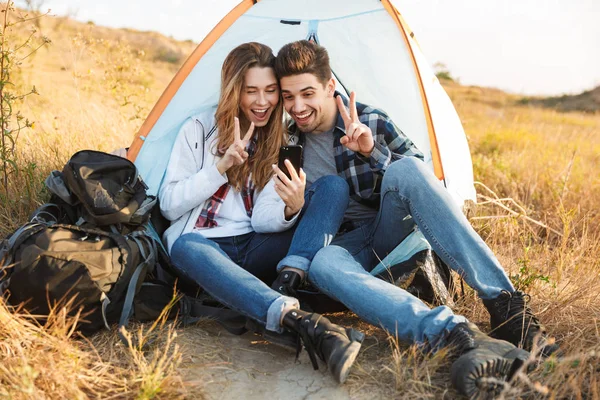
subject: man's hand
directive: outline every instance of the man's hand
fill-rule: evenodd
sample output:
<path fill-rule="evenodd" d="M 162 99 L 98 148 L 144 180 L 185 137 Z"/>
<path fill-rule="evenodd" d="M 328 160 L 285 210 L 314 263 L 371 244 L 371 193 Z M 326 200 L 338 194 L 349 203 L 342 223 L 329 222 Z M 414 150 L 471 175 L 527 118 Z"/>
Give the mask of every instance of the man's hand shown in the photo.
<path fill-rule="evenodd" d="M 301 210 L 304 205 L 304 192 L 306 184 L 306 175 L 302 169 L 297 173 L 291 162 L 286 159 L 285 161 L 285 165 L 290 173 L 291 179 L 286 176 L 284 172 L 279 169 L 277 165 L 272 165 L 275 174 L 273 177 L 275 190 L 282 199 L 286 205 L 285 210 L 285 218 L 289 220 L 297 213 Z"/>
<path fill-rule="evenodd" d="M 229 147 L 221 159 L 217 163 L 217 168 L 222 175 L 231 167 L 243 164 L 247 160 L 248 156 L 246 149 L 246 147 L 250 140 L 254 131 L 254 123 L 251 124 L 243 139 L 241 139 L 239 120 L 236 116 L 234 120 L 234 142 Z"/>
<path fill-rule="evenodd" d="M 344 104 L 341 96 L 336 96 L 336 102 L 341 116 L 345 125 L 346 134 L 340 141 L 342 145 L 355 152 L 359 152 L 366 157 L 370 157 L 372 151 L 374 147 L 374 141 L 371 129 L 366 125 L 359 121 L 356 105 L 355 92 L 351 92 L 349 104 L 349 114 Z"/>

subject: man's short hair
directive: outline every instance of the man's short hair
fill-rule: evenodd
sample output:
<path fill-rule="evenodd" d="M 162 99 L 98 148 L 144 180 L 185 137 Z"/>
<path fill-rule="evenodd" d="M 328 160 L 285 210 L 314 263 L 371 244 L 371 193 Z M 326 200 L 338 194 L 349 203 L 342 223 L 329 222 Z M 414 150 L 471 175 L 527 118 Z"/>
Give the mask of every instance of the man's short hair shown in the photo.
<path fill-rule="evenodd" d="M 275 67 L 276 74 L 279 79 L 290 76 L 308 73 L 315 75 L 320 83 L 325 86 L 332 76 L 329 61 L 329 57 L 326 49 L 316 43 L 305 40 L 301 40 L 287 44 L 280 49 L 276 58 Z"/>

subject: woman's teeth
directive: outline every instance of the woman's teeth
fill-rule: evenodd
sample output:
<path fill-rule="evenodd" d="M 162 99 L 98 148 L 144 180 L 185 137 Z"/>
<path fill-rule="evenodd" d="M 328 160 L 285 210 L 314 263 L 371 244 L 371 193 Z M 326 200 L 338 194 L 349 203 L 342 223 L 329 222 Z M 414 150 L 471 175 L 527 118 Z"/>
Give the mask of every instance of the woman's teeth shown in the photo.
<path fill-rule="evenodd" d="M 264 117 L 268 110 L 269 109 L 265 109 L 263 110 L 252 110 L 253 113 L 259 117 Z"/>

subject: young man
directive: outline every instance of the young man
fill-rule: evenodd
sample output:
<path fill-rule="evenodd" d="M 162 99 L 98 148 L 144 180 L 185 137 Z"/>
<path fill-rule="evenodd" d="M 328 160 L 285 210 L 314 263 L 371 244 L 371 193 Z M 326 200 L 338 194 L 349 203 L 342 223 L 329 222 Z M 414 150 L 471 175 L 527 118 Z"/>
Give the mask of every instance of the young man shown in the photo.
<path fill-rule="evenodd" d="M 528 353 L 514 346 L 521 346 L 530 351 L 536 335 L 544 331 L 526 303 L 527 295 L 515 290 L 495 256 L 473 229 L 445 189 L 422 160 L 424 156 L 381 110 L 356 102 L 354 92 L 348 102 L 336 93 L 326 49 L 312 42 L 301 41 L 287 44 L 279 51 L 276 62 L 276 73 L 280 81 L 285 109 L 294 120 L 289 132 L 304 146 L 304 169 L 308 187 L 320 177 L 333 174 L 345 178 L 350 187 L 351 201 L 345 215 L 341 231 L 329 246 L 319 251 L 313 260 L 308 273 L 308 280 L 325 294 L 340 301 L 366 321 L 382 327 L 405 341 L 427 344 L 433 349 L 450 344 L 460 358 L 453 365 L 452 380 L 459 390 L 468 395 L 486 386 L 478 378 L 491 377 L 509 378 Z M 392 251 L 417 225 L 437 254 L 446 264 L 460 274 L 482 299 L 491 316 L 492 334 L 498 341 L 482 333 L 463 317 L 455 315 L 445 306 L 431 309 L 419 299 L 398 287 L 372 276 L 367 272 Z M 301 280 L 293 270 L 285 269 L 272 287 L 285 293 L 294 293 Z"/>

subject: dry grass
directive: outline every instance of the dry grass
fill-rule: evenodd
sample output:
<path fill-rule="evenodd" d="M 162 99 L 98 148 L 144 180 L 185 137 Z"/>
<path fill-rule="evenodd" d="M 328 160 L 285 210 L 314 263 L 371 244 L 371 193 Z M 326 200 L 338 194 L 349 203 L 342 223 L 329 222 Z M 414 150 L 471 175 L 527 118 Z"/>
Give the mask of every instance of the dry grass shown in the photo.
<path fill-rule="evenodd" d="M 600 175 L 595 171 L 600 162 L 600 115 L 556 112 L 518 104 L 518 98 L 496 90 L 448 84 L 447 88 L 463 120 L 471 148 L 481 204 L 469 217 L 503 264 L 516 284 L 531 295 L 533 307 L 552 335 L 560 341 L 567 356 L 562 361 L 550 360 L 539 364 L 527 377 L 522 374 L 514 385 L 508 387 L 504 398 L 537 398 L 600 399 L 600 239 Z M 5 235 L 21 223 L 31 209 L 46 199 L 41 182 L 51 169 L 62 167 L 70 154 L 84 148 L 107 150 L 126 146 L 178 66 L 175 55 L 190 53 L 193 44 L 178 43 L 155 34 L 109 29 L 46 17 L 41 28 L 55 43 L 28 61 L 19 74 L 22 85 L 35 84 L 41 94 L 18 105 L 25 115 L 35 121 L 35 128 L 20 136 L 20 163 L 31 166 L 30 173 L 19 177 L 13 197 L 0 204 L 0 233 Z M 200 350 L 201 340 L 192 353 L 176 349 L 174 331 L 166 329 L 161 335 L 162 344 L 149 352 L 121 347 L 113 334 L 103 333 L 89 341 L 73 338 L 72 323 L 59 313 L 50 327 L 36 326 L 27 316 L 9 312 L 3 303 L 0 307 L 0 355 L 0 396 L 17 399 L 62 398 L 158 398 L 199 397 L 181 384 L 179 361 Z M 423 355 L 414 347 L 404 347 L 377 329 L 352 319 L 353 324 L 371 333 L 347 386 L 381 397 L 416 399 L 457 397 L 449 385 L 448 363 L 443 354 Z M 485 329 L 489 318 L 480 301 L 469 289 L 455 309 Z"/>
<path fill-rule="evenodd" d="M 190 52 L 190 43 L 179 43 L 161 36 L 95 27 L 67 20 L 45 17 L 41 22 L 41 31 L 51 37 L 54 44 L 35 53 L 13 75 L 17 84 L 16 91 L 35 85 L 41 94 L 14 105 L 35 122 L 34 128 L 24 132 L 19 136 L 17 160 L 23 171 L 14 177 L 8 198 L 3 197 L 0 207 L 0 233 L 4 236 L 24 222 L 32 209 L 48 199 L 42 182 L 52 169 L 61 168 L 71 154 L 80 149 L 90 148 L 108 151 L 128 144 L 155 100 L 167 84 L 177 67 L 154 56 L 156 49 L 163 45 L 176 46 L 180 52 Z M 200 384 L 191 389 L 183 383 L 178 372 L 182 351 L 176 343 L 176 331 L 169 325 L 155 326 L 153 334 L 160 338 L 147 349 L 123 346 L 114 332 L 103 332 L 89 339 L 80 337 L 73 330 L 75 321 L 62 310 L 57 310 L 44 326 L 37 325 L 31 317 L 21 312 L 11 310 L 0 301 L 0 398 L 21 399 L 149 399 L 153 398 L 176 399 L 193 392 L 193 398 L 202 398 Z M 21 25 L 11 32 L 11 40 L 19 44 L 29 33 L 29 26 Z M 135 327 L 131 334 L 140 336 L 142 331 Z"/>
<path fill-rule="evenodd" d="M 73 331 L 77 318 L 68 316 L 64 308 L 56 309 L 44 326 L 38 325 L 31 316 L 18 310 L 11 310 L 0 298 L 0 397 L 14 399 L 86 399 L 90 398 L 117 399 L 147 399 L 156 398 L 175 399 L 184 397 L 182 383 L 174 372 L 180 361 L 181 353 L 174 341 L 176 336 L 175 330 L 165 324 L 157 330 L 159 339 L 148 349 L 125 347 L 113 333 L 105 332 L 94 336 L 91 340 L 81 337 Z M 142 332 L 136 330 L 133 334 L 139 336 Z"/>

